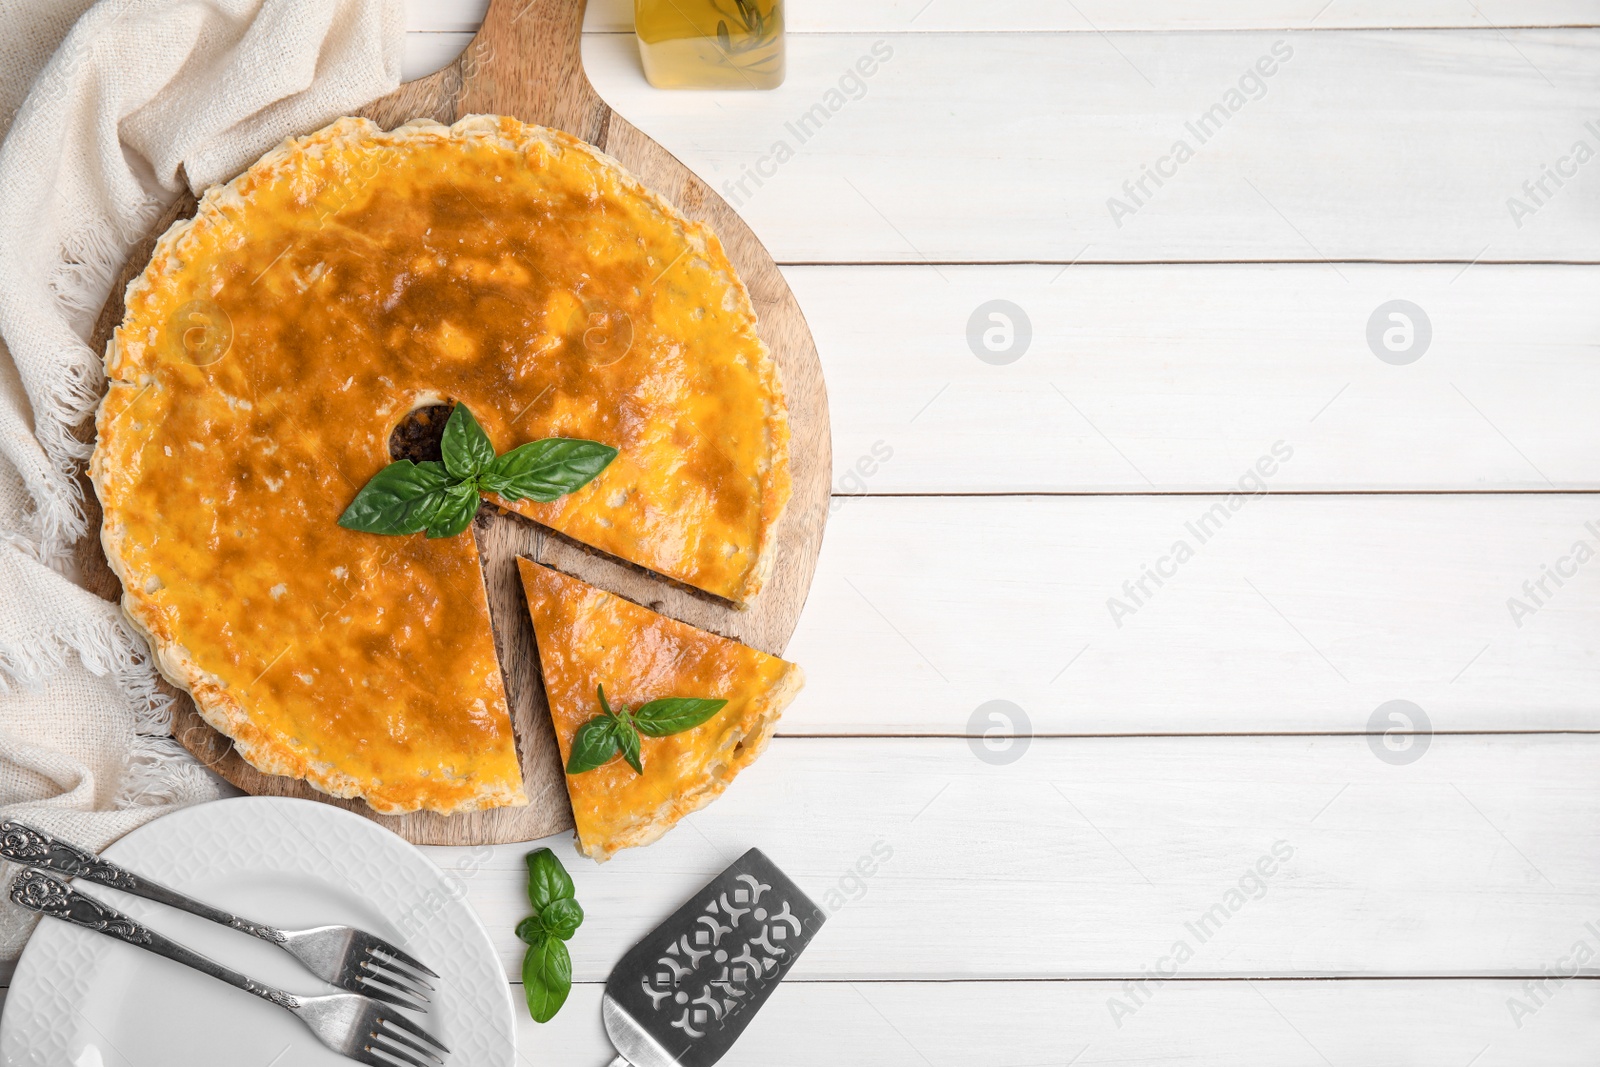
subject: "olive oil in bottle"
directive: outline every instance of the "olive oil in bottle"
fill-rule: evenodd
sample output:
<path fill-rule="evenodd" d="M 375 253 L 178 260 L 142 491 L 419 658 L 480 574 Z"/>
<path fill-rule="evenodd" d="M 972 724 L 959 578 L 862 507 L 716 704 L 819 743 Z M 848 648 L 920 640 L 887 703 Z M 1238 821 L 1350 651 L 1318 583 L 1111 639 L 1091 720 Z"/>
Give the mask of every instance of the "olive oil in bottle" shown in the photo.
<path fill-rule="evenodd" d="M 785 76 L 783 0 L 634 0 L 636 32 L 646 77 L 654 87 L 672 89 L 771 89 L 781 85 Z"/>

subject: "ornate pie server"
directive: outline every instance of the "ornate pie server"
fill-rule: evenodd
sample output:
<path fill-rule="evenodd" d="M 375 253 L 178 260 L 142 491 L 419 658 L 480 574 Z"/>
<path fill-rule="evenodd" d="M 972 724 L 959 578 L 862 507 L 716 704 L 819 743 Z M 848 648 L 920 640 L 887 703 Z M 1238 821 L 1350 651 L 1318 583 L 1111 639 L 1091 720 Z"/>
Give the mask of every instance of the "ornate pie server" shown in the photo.
<path fill-rule="evenodd" d="M 182 946 L 39 870 L 26 870 L 14 882 L 9 898 L 20 907 L 88 929 L 166 957 L 245 991 L 294 1014 L 320 1041 L 335 1052 L 373 1067 L 391 1067 L 395 1062 L 413 1067 L 431 1067 L 442 1062 L 449 1049 L 393 1009 L 366 996 L 344 993 L 319 996 L 297 996 L 264 984 Z"/>
<path fill-rule="evenodd" d="M 90 881 L 171 906 L 250 935 L 281 948 L 301 962 L 310 972 L 336 986 L 386 1003 L 425 1012 L 432 986 L 428 980 L 439 975 L 383 939 L 351 927 L 334 925 L 298 931 L 284 930 L 251 921 L 215 908 L 145 879 L 88 851 L 14 820 L 0 821 L 0 858 L 63 876 Z"/>
<path fill-rule="evenodd" d="M 608 979 L 602 1003 L 603 1025 L 619 1054 L 609 1067 L 711 1067 L 727 1052 L 824 922 L 827 916 L 758 849 L 751 849 L 690 899 L 622 958 Z"/>

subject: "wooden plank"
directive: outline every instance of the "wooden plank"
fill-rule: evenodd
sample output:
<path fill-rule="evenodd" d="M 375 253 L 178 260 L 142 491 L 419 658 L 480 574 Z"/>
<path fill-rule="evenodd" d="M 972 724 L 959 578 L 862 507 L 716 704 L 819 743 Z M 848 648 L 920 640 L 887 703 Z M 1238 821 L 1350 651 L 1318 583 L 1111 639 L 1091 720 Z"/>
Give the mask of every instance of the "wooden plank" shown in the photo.
<path fill-rule="evenodd" d="M 802 979 L 1118 978 L 1174 968 L 1186 978 L 1309 976 L 1510 977 L 1539 974 L 1585 939 L 1600 947 L 1600 905 L 1593 888 L 1600 883 L 1600 736 L 1434 736 L 1420 759 L 1402 766 L 1379 758 L 1365 737 L 1036 739 L 1008 765 L 982 759 L 966 739 L 780 739 L 722 798 L 648 848 L 626 851 L 601 867 L 578 857 L 567 840 L 549 840 L 572 874 L 587 920 L 570 945 L 577 979 L 602 982 L 616 959 L 682 899 L 750 845 L 758 845 L 833 914 L 792 973 Z M 512 928 L 526 913 L 524 846 L 426 849 L 449 872 L 482 918 L 514 979 L 522 956 Z M 1171 959 L 1181 941 L 1193 957 Z"/>
<path fill-rule="evenodd" d="M 1547 985 L 1547 1000 L 1517 1026 L 1507 1003 L 1529 998 L 1517 981 L 1464 980 L 1460 981 L 1230 982 L 1173 982 L 1161 986 L 1118 1027 L 1107 1004 L 1130 999 L 1119 982 L 787 983 L 780 987 L 721 1065 L 730 1067 L 815 1067 L 817 1063 L 872 1064 L 882 1067 L 1014 1067 L 1019 1064 L 1116 1065 L 1158 1063 L 1172 1067 L 1310 1067 L 1364 1063 L 1566 1067 L 1588 1065 L 1600 1033 L 1600 984 L 1586 981 Z M 519 1007 L 518 1047 L 530 1063 L 601 1064 L 612 1054 L 599 1020 L 599 985 L 577 985 L 559 1016 L 549 1025 L 534 1024 Z"/>
<path fill-rule="evenodd" d="M 1215 30 L 1290 28 L 1484 27 L 1593 25 L 1600 21 L 1600 5 L 1591 0 L 1480 0 L 1472 4 L 1451 0 L 1339 0 L 1229 0 L 1199 6 L 1179 0 L 1076 0 L 1070 5 L 1054 0 L 1013 0 L 980 6 L 941 0 L 881 0 L 868 4 L 853 0 L 810 0 L 786 5 L 789 32 L 1017 32 L 1022 31 Z M 406 26 L 411 31 L 473 31 L 482 19 L 488 0 L 406 0 Z M 590 0 L 584 25 L 587 31 L 632 32 L 633 0 Z"/>
<path fill-rule="evenodd" d="M 1572 30 L 1469 31 L 1266 33 L 1013 34 L 976 38 L 965 34 L 795 35 L 786 85 L 768 93 L 662 93 L 646 86 L 629 36 L 589 34 L 583 50 L 587 70 L 607 102 L 680 157 L 747 218 L 781 262 L 1334 260 L 1594 261 L 1600 242 L 1600 183 L 1576 180 L 1575 141 L 1597 151 L 1600 85 L 1600 33 Z M 1569 172 L 1560 189 L 1542 173 L 1548 164 Z M 1160 188 L 1143 175 L 1146 164 L 1168 171 Z M 1514 217 L 1507 203 L 1515 196 L 1530 213 Z M 1191 155 L 1179 164 L 1173 146 L 1182 139 Z M 1542 179 L 1544 194 L 1522 187 Z"/>
<path fill-rule="evenodd" d="M 1436 730 L 1600 729 L 1594 693 L 1600 634 L 1594 623 L 1600 563 L 1577 564 L 1572 548 L 1580 540 L 1600 552 L 1600 498 L 1587 495 L 1270 496 L 1249 498 L 1191 497 L 866 498 L 837 501 L 809 602 L 788 654 L 807 669 L 808 684 L 779 726 L 783 734 L 968 733 L 986 701 L 1018 704 L 1037 733 L 1076 734 L 1363 731 L 1381 704 L 1402 698 L 1420 706 Z M 1543 568 L 1577 571 L 1558 587 Z M 1181 540 L 1193 555 L 1180 563 L 1173 547 Z M 1170 572 L 1158 586 L 1145 570 Z"/>
<path fill-rule="evenodd" d="M 1338 274 L 1321 265 L 1052 266 L 786 267 L 822 352 L 833 414 L 836 493 L 1123 492 L 1225 491 L 1277 440 L 1291 444 L 1295 458 L 1271 478 L 1274 490 L 1595 489 L 1600 479 L 1600 364 L 1594 344 L 1600 336 L 1600 269 L 1562 266 L 1342 265 Z M 1383 309 L 1400 297 L 1418 306 L 1429 340 L 1413 331 L 1409 352 L 1368 344 L 1369 322 L 1393 328 Z M 1000 351 L 985 347 L 982 331 L 1012 325 L 989 338 Z"/>

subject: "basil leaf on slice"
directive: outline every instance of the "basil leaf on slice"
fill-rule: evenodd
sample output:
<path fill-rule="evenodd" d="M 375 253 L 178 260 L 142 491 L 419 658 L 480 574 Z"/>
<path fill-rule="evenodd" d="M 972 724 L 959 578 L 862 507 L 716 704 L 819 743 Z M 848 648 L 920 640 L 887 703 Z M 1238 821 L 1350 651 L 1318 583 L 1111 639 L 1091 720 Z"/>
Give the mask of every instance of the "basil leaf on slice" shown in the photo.
<path fill-rule="evenodd" d="M 614 731 L 619 749 L 624 760 L 632 767 L 636 774 L 643 774 L 640 749 L 641 743 L 639 732 L 624 713 L 618 719 Z"/>
<path fill-rule="evenodd" d="M 571 939 L 585 917 L 581 907 L 573 898 L 562 898 L 550 902 L 540 913 L 538 920 L 544 930 L 550 934 L 563 940 Z"/>
<path fill-rule="evenodd" d="M 528 1009 L 533 1019 L 541 1023 L 548 1022 L 559 1010 L 566 1000 L 571 987 L 571 960 L 565 943 L 559 938 L 548 935 L 529 948 L 524 960 L 522 975 Z"/>
<path fill-rule="evenodd" d="M 444 499 L 435 515 L 430 518 L 426 526 L 427 538 L 434 539 L 455 536 L 463 531 L 470 525 L 478 510 L 480 501 L 477 487 L 471 481 L 456 483 L 444 491 Z"/>
<path fill-rule="evenodd" d="M 701 725 L 720 711 L 729 702 L 723 699 L 687 698 L 664 698 L 648 702 L 633 712 L 633 719 L 640 733 L 654 737 L 662 737 L 685 731 Z"/>
<path fill-rule="evenodd" d="M 575 898 L 575 888 L 570 876 L 551 849 L 544 847 L 529 853 L 526 859 L 529 874 L 528 895 L 535 912 L 541 912 L 554 901 Z M 519 927 L 518 937 L 523 937 Z"/>
<path fill-rule="evenodd" d="M 425 530 L 434 519 L 455 481 L 441 463 L 434 461 L 415 463 L 409 460 L 400 460 L 385 467 L 364 486 L 338 520 L 338 525 L 346 529 L 389 535 L 409 535 Z"/>
<path fill-rule="evenodd" d="M 495 450 L 485 432 L 465 404 L 457 403 L 446 423 L 441 442 L 444 467 L 456 478 L 464 480 L 474 478 L 495 462 Z"/>
<path fill-rule="evenodd" d="M 573 737 L 566 773 L 570 775 L 585 772 L 606 764 L 617 755 L 619 742 L 615 731 L 617 720 L 609 716 L 598 716 L 581 725 Z"/>
<path fill-rule="evenodd" d="M 597 442 L 578 439 L 549 438 L 520 445 L 496 459 L 481 473 L 480 482 L 483 489 L 513 501 L 525 498 L 547 503 L 583 487 L 605 469 L 618 453 L 617 449 Z"/>

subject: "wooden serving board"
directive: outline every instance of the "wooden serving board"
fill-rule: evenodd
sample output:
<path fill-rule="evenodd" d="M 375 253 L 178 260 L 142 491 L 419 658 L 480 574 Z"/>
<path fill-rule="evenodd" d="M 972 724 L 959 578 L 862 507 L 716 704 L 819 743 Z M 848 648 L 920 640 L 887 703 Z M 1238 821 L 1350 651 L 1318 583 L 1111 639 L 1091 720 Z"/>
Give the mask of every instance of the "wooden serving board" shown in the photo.
<path fill-rule="evenodd" d="M 429 813 L 380 817 L 359 800 L 337 800 L 314 790 L 302 780 L 265 775 L 241 760 L 228 739 L 204 722 L 185 692 L 168 687 L 175 700 L 174 735 L 188 750 L 232 784 L 251 794 L 301 797 L 335 804 L 374 819 L 417 844 L 462 844 L 530 841 L 573 826 L 561 765 L 538 672 L 534 640 L 514 559 L 523 554 L 667 614 L 778 655 L 784 652 L 808 593 L 828 512 L 832 456 L 826 395 L 814 342 L 793 294 L 765 248 L 735 212 L 676 158 L 617 115 L 599 98 L 582 69 L 581 34 L 585 0 L 493 0 L 478 33 L 458 61 L 428 77 L 407 83 L 359 112 L 388 129 L 418 116 L 448 123 L 468 114 L 499 114 L 565 130 L 599 147 L 692 219 L 703 221 L 716 233 L 749 291 L 759 319 L 758 331 L 772 352 L 781 374 L 791 422 L 793 498 L 779 526 L 776 568 L 758 597 L 746 611 L 575 544 L 514 515 L 480 514 L 473 531 L 482 557 L 499 655 L 518 741 L 529 805 L 447 817 Z M 102 348 L 123 316 L 122 295 L 127 282 L 145 268 L 156 237 L 174 221 L 194 213 L 195 200 L 184 196 L 135 251 L 101 314 L 94 343 Z M 85 478 L 92 526 L 78 553 L 81 571 L 99 593 L 116 600 L 122 592 L 100 549 L 98 507 Z"/>

